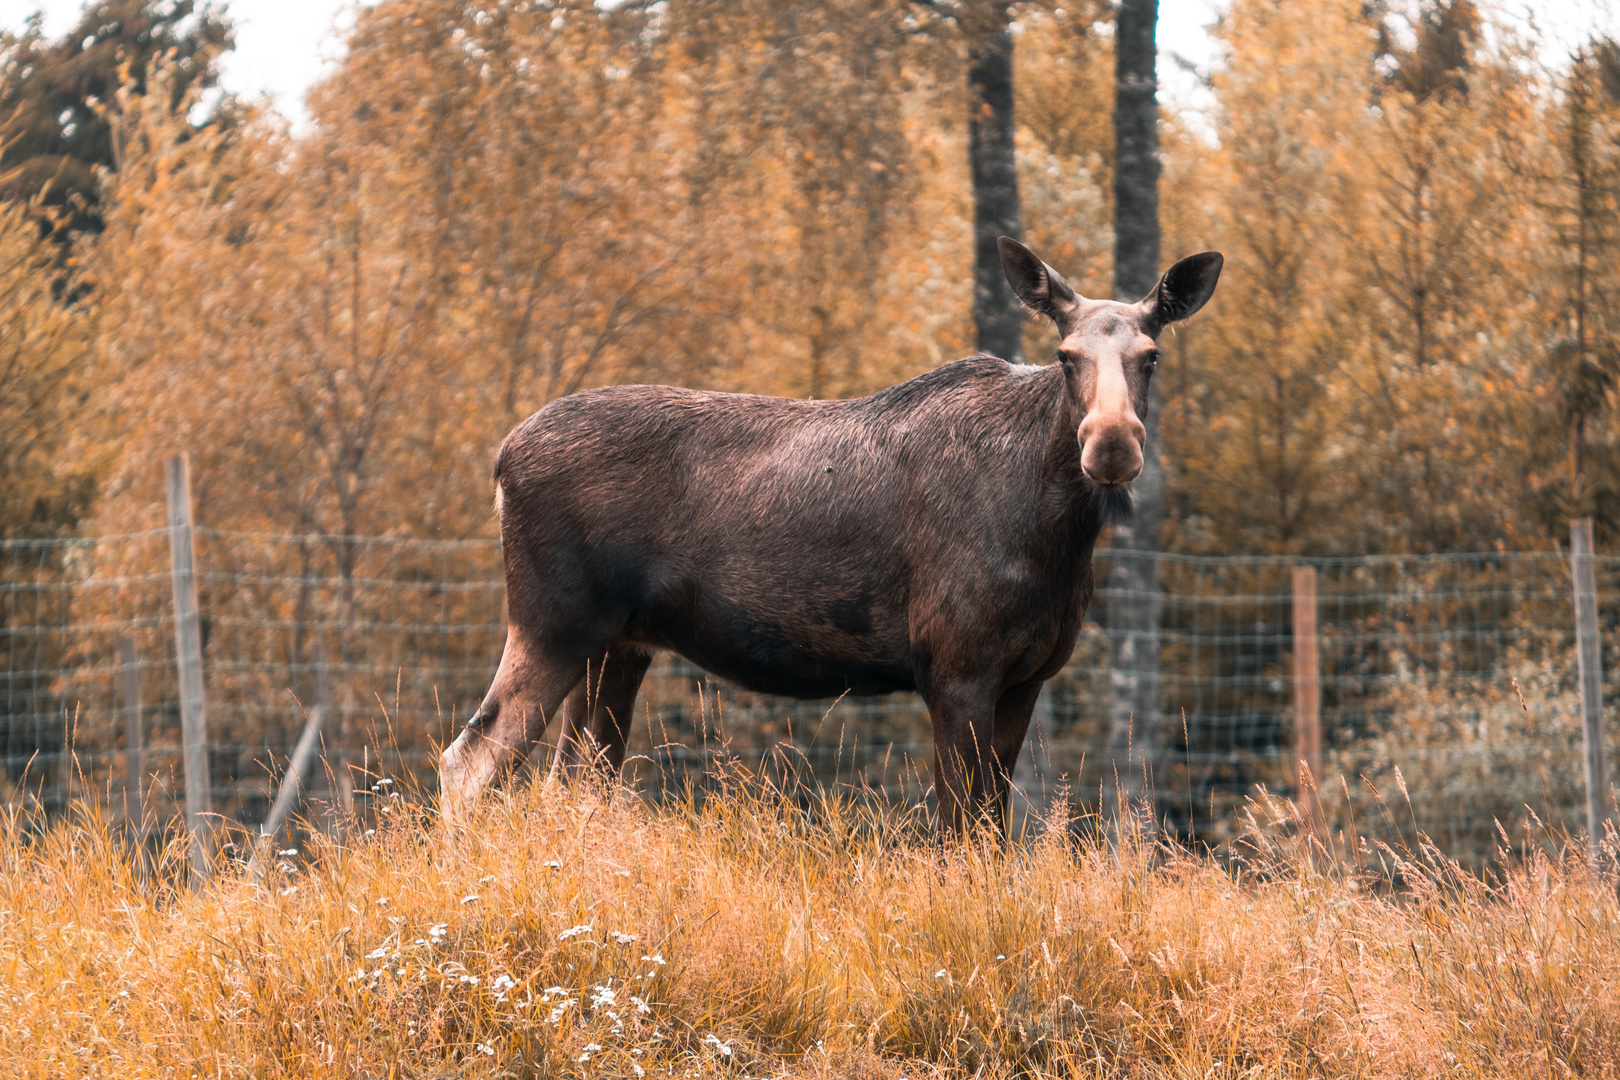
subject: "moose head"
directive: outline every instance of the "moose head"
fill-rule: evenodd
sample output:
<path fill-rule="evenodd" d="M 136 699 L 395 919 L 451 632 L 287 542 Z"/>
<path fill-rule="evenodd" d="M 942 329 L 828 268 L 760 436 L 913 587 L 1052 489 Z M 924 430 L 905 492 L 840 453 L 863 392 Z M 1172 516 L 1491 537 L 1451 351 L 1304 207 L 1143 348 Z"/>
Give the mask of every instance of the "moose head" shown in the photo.
<path fill-rule="evenodd" d="M 1003 236 L 997 241 L 1003 269 L 1016 295 L 1029 309 L 1052 319 L 1061 339 L 1057 354 L 1082 417 L 1077 430 L 1083 471 L 1094 482 L 1107 488 L 1133 481 L 1143 468 L 1150 379 L 1162 354 L 1157 341 L 1165 325 L 1188 318 L 1203 307 L 1215 289 L 1224 262 L 1221 253 L 1204 251 L 1175 263 L 1147 296 L 1134 304 L 1083 298 L 1052 268 L 1016 240 Z"/>

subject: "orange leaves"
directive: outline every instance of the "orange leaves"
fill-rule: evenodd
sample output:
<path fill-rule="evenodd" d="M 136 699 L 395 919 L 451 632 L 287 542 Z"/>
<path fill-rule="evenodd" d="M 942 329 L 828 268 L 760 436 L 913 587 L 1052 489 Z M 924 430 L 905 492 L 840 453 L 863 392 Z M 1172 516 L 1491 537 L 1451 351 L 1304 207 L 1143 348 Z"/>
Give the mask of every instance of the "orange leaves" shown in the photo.
<path fill-rule="evenodd" d="M 297 137 L 252 108 L 227 139 L 143 98 L 123 101 L 117 136 L 123 161 L 87 271 L 97 302 L 95 382 L 109 422 L 91 441 L 120 454 L 99 528 L 145 526 L 158 458 L 184 441 L 211 490 L 213 523 L 248 528 L 475 534 L 487 530 L 487 460 L 511 425 L 563 393 L 611 381 L 667 381 L 790 395 L 860 395 L 962 354 L 969 344 L 971 209 L 959 27 L 912 4 L 877 0 L 685 0 L 660 6 L 388 0 L 360 11 L 342 64 L 311 95 L 312 127 Z M 1236 2 L 1219 25 L 1230 55 L 1213 79 L 1215 140 L 1165 124 L 1165 258 L 1216 247 L 1229 259 L 1216 303 L 1166 341 L 1173 512 L 1216 524 L 1200 533 L 1224 550 L 1479 544 L 1517 514 L 1523 456 L 1552 476 L 1569 440 L 1553 421 L 1564 399 L 1546 368 L 1547 342 L 1570 326 L 1559 243 L 1570 218 L 1550 216 L 1517 169 L 1546 160 L 1551 116 L 1511 44 L 1476 49 L 1465 95 L 1427 104 L 1391 91 L 1373 64 L 1378 29 L 1357 2 Z M 1028 236 L 1088 295 L 1109 292 L 1113 67 L 1103 3 L 1021 10 L 1016 60 L 1019 181 Z M 1028 355 L 1049 356 L 1047 330 L 1032 327 Z M 1446 504 L 1440 532 L 1414 506 Z M 1613 293 L 1613 258 L 1589 263 Z"/>
<path fill-rule="evenodd" d="M 49 535 L 72 528 L 90 498 L 105 448 L 95 445 L 70 446 L 80 420 L 80 404 L 96 383 L 95 373 L 86 366 L 93 324 L 89 311 L 66 309 L 52 295 L 57 282 L 70 286 L 57 267 L 54 248 L 41 238 L 29 204 L 0 204 L 0 491 L 0 537 Z"/>
<path fill-rule="evenodd" d="M 1488 546 L 1507 531 L 1548 542 L 1562 532 L 1550 503 L 1522 477 L 1532 459 L 1545 477 L 1568 455 L 1569 431 L 1559 429 L 1562 402 L 1542 372 L 1549 336 L 1568 323 L 1558 254 L 1550 245 L 1547 191 L 1530 166 L 1550 149 L 1551 105 L 1519 44 L 1504 38 L 1471 46 L 1465 91 L 1415 96 L 1389 83 L 1372 62 L 1377 27 L 1357 4 L 1247 4 L 1239 0 L 1220 24 L 1232 52 L 1216 78 L 1218 144 L 1183 188 L 1229 260 L 1216 303 L 1180 337 L 1165 370 L 1173 388 L 1166 434 L 1183 474 L 1172 481 L 1185 513 L 1218 523 L 1210 541 L 1221 550 L 1469 549 Z M 1200 218 L 1169 198 L 1167 214 Z"/>

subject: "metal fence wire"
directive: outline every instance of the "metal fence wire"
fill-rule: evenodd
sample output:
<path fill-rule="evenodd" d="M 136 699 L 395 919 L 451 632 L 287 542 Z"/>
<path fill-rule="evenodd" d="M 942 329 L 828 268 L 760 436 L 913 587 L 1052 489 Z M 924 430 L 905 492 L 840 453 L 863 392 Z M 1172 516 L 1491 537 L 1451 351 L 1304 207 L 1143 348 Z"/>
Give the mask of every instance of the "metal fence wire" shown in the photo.
<path fill-rule="evenodd" d="M 1161 710 L 1132 733 L 1149 744 L 1147 786 L 1159 818 L 1178 833 L 1215 843 L 1230 837 L 1235 816 L 1260 786 L 1290 796 L 1296 785 L 1291 571 L 1303 561 L 1317 568 L 1323 807 L 1330 826 L 1412 841 L 1420 832 L 1466 863 L 1488 862 L 1502 837 L 1532 820 L 1575 833 L 1584 828 L 1581 728 L 1568 557 L 1551 552 L 1314 559 L 1161 555 Z M 269 535 L 196 529 L 213 811 L 249 827 L 262 820 L 320 685 L 330 697 L 325 763 L 314 783 L 317 807 L 354 776 L 361 792 L 385 777 L 434 785 L 433 758 L 484 694 L 502 649 L 504 588 L 498 542 Z M 74 799 L 100 800 L 114 812 L 168 821 L 184 800 L 167 529 L 129 535 L 0 543 L 0 801 L 59 812 Z M 751 763 L 786 748 L 810 781 L 873 788 L 897 800 L 928 799 L 933 746 L 926 711 L 915 695 L 801 703 L 749 693 L 712 679 L 673 656 L 656 661 L 638 700 L 629 780 L 653 798 L 701 777 L 719 755 Z M 1036 812 L 1060 786 L 1081 806 L 1099 799 L 1108 758 L 1106 610 L 1116 599 L 1105 587 L 1094 600 L 1072 660 L 1043 696 L 1019 779 Z M 1607 703 L 1620 687 L 1613 629 L 1620 623 L 1620 557 L 1596 559 Z M 131 753 L 127 686 L 132 675 L 139 698 L 140 758 Z M 122 638 L 134 642 L 134 672 L 119 654 Z M 1107 551 L 1099 553 L 1098 581 L 1107 581 Z"/>

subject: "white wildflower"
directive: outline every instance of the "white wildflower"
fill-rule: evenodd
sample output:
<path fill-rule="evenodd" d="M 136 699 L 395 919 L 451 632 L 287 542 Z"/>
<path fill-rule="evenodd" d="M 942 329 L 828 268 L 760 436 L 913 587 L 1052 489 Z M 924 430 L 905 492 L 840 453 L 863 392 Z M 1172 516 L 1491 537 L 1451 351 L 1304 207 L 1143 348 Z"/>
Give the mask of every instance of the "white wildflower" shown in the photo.
<path fill-rule="evenodd" d="M 476 1046 L 478 1051 L 492 1057 L 495 1056 L 495 1051 L 489 1044 L 481 1043 Z"/>
<path fill-rule="evenodd" d="M 948 973 L 946 969 L 940 969 L 934 974 L 934 978 L 936 979 L 947 978 Z"/>
<path fill-rule="evenodd" d="M 557 1024 L 569 1008 L 577 1004 L 577 999 L 571 998 L 566 998 L 552 1006 L 549 1017 L 549 1022 L 553 1024 Z"/>
<path fill-rule="evenodd" d="M 650 956 L 642 955 L 641 960 L 664 966 L 666 962 L 659 952 Z"/>
<path fill-rule="evenodd" d="M 467 896 L 462 898 L 460 902 L 463 905 L 474 902 L 479 900 L 479 894 L 470 894 Z"/>
<path fill-rule="evenodd" d="M 299 849 L 295 847 L 291 848 L 279 850 L 277 854 L 283 857 L 288 857 L 297 856 L 299 853 Z"/>
<path fill-rule="evenodd" d="M 496 880 L 495 875 L 485 875 L 479 879 L 479 884 L 485 884 L 493 882 Z"/>
<path fill-rule="evenodd" d="M 638 939 L 638 935 L 623 932 L 615 930 L 611 932 L 610 937 L 616 942 L 622 944 L 632 943 Z"/>
<path fill-rule="evenodd" d="M 289 886 L 281 891 L 280 894 L 282 897 L 286 897 L 290 896 L 296 892 L 298 887 L 296 886 Z"/>
<path fill-rule="evenodd" d="M 635 1006 L 638 1013 L 645 1015 L 651 1014 L 652 1010 L 645 1000 L 636 996 L 631 996 L 629 1000 Z"/>
<path fill-rule="evenodd" d="M 552 860 L 544 863 L 545 867 L 556 870 L 560 870 L 562 866 L 561 862 L 556 860 Z"/>
<path fill-rule="evenodd" d="M 601 1051 L 604 1048 L 599 1044 L 593 1042 L 586 1046 L 577 1061 L 582 1062 L 588 1061 L 591 1057 L 592 1053 Z"/>
<path fill-rule="evenodd" d="M 610 982 L 595 987 L 591 999 L 593 1009 L 599 1009 L 616 1004 L 616 992 L 610 988 Z"/>
<path fill-rule="evenodd" d="M 557 940 L 567 940 L 576 936 L 585 935 L 592 933 L 594 929 L 594 924 L 580 924 L 572 927 L 560 933 Z"/>
<path fill-rule="evenodd" d="M 721 1055 L 727 1057 L 732 1056 L 732 1048 L 730 1044 L 721 1041 L 717 1036 L 710 1034 L 704 1040 L 704 1045 L 714 1045 Z"/>

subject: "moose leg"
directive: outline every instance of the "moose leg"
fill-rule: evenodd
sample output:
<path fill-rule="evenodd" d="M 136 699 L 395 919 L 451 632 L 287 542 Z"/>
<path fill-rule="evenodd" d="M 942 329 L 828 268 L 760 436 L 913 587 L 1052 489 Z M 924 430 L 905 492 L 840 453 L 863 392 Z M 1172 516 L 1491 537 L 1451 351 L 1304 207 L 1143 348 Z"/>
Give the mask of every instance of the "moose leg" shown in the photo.
<path fill-rule="evenodd" d="M 999 767 L 993 749 L 993 728 L 995 716 L 994 688 L 977 681 L 953 681 L 934 688 L 927 696 L 935 739 L 935 789 L 939 804 L 942 829 L 947 836 L 962 836 L 972 823 L 991 809 L 994 787 L 991 778 Z"/>
<path fill-rule="evenodd" d="M 580 776 L 593 767 L 608 779 L 617 776 L 622 766 L 635 699 L 651 658 L 645 651 L 627 646 L 615 646 L 602 659 L 588 663 L 585 677 L 564 702 L 564 723 L 552 769 L 552 777 L 567 780 Z"/>
<path fill-rule="evenodd" d="M 441 813 L 447 821 L 464 820 L 487 784 L 525 758 L 544 733 L 548 722 L 584 674 L 585 663 L 559 659 L 555 653 L 533 647 L 517 625 L 511 626 L 497 674 L 480 707 L 454 742 L 442 753 L 440 769 Z"/>
<path fill-rule="evenodd" d="M 1043 685 L 1043 680 L 1034 680 L 1007 688 L 996 704 L 992 748 L 996 763 L 990 777 L 994 785 L 992 795 L 999 825 L 1005 834 L 1009 820 L 1011 784 L 1018 758 L 1026 739 L 1034 708 Z"/>

